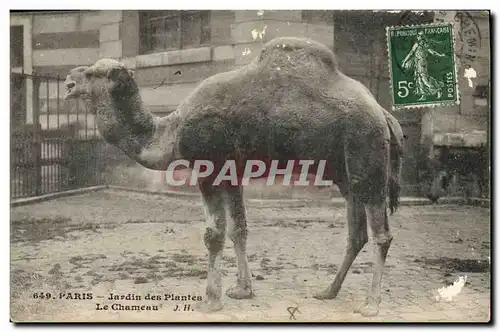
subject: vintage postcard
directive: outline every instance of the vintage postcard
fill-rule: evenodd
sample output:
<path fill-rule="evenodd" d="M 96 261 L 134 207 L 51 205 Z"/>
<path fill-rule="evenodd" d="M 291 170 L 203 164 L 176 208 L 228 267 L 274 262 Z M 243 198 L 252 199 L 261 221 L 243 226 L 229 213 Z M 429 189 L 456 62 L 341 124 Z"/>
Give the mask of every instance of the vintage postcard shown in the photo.
<path fill-rule="evenodd" d="M 10 11 L 10 318 L 12 323 L 41 322 L 233 322 L 330 323 L 349 322 L 491 322 L 490 126 L 491 100 L 490 12 L 486 11 L 434 10 L 110 10 Z"/>

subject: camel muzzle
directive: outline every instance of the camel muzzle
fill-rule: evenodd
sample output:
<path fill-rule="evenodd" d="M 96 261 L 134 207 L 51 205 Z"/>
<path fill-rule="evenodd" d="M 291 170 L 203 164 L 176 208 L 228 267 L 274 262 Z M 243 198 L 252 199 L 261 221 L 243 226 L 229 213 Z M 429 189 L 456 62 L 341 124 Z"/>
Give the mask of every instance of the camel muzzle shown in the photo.
<path fill-rule="evenodd" d="M 65 85 L 66 90 L 63 99 L 66 100 L 73 98 L 72 93 L 76 85 L 76 83 L 74 82 L 67 82 Z"/>

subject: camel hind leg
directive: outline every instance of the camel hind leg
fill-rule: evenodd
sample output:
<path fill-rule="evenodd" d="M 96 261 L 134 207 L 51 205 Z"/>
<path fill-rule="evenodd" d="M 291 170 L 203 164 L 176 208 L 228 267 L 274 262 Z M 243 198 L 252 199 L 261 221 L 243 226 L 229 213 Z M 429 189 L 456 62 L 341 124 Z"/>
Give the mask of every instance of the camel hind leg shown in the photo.
<path fill-rule="evenodd" d="M 370 175 L 365 183 L 360 183 L 359 191 L 364 193 L 363 199 L 368 217 L 368 223 L 370 227 L 374 249 L 375 270 L 373 277 L 370 291 L 364 303 L 354 311 L 361 313 L 364 316 L 374 316 L 378 314 L 381 297 L 380 293 L 382 276 L 388 251 L 392 241 L 392 236 L 389 229 L 387 199 L 390 170 L 390 165 L 389 146 L 388 141 L 375 141 L 376 144 L 370 154 L 370 158 L 372 165 Z"/>
<path fill-rule="evenodd" d="M 253 297 L 251 278 L 246 251 L 247 243 L 247 225 L 245 208 L 243 198 L 243 187 L 238 187 L 228 186 L 226 190 L 227 195 L 225 195 L 226 202 L 231 222 L 228 231 L 228 236 L 233 242 L 237 262 L 238 274 L 236 285 L 233 286 L 227 289 L 226 294 L 228 297 L 236 299 L 244 299 Z"/>
<path fill-rule="evenodd" d="M 365 175 L 364 166 L 369 165 L 367 155 L 363 149 L 363 145 L 357 143 L 357 140 L 346 140 L 344 147 L 345 167 L 345 180 L 338 186 L 342 194 L 347 201 L 347 222 L 348 234 L 346 247 L 342 262 L 332 284 L 325 290 L 312 296 L 318 299 L 332 299 L 336 297 L 349 270 L 353 262 L 366 243 L 368 242 L 366 213 L 364 205 L 364 200 L 363 191 L 359 189 L 363 182 Z"/>
<path fill-rule="evenodd" d="M 374 316 L 378 314 L 379 310 L 379 304 L 381 300 L 381 282 L 386 259 L 393 238 L 390 231 L 389 226 L 385 198 L 375 198 L 366 204 L 366 208 L 368 215 L 368 220 L 372 234 L 374 249 L 375 269 L 372 280 L 371 288 L 367 297 L 360 307 L 355 310 L 365 316 Z"/>
<path fill-rule="evenodd" d="M 355 310 L 365 316 L 373 316 L 378 314 L 379 309 L 381 280 L 386 258 L 392 239 L 389 229 L 386 202 L 389 171 L 389 140 L 384 139 L 386 135 L 369 139 L 370 145 L 366 146 L 360 145 L 358 140 L 347 140 L 344 151 L 345 155 L 346 174 L 348 187 L 343 190 L 347 195 L 348 227 L 348 236 L 346 252 L 338 272 L 335 277 L 334 282 L 324 291 L 314 296 L 319 299 L 328 299 L 336 297 L 348 271 L 359 252 L 368 241 L 367 228 L 367 218 L 371 229 L 375 247 L 375 271 L 370 292 L 362 306 Z"/>
<path fill-rule="evenodd" d="M 222 188 L 213 186 L 211 183 L 200 183 L 200 188 L 206 220 L 206 230 L 204 236 L 204 242 L 208 250 L 208 271 L 207 278 L 206 297 L 205 301 L 199 304 L 198 310 L 204 312 L 212 312 L 222 309 L 221 299 L 222 291 L 222 286 L 219 255 L 222 251 L 224 247 L 226 226 L 226 217 L 223 196 L 223 192 Z"/>
<path fill-rule="evenodd" d="M 342 262 L 332 284 L 329 285 L 326 290 L 315 294 L 313 296 L 318 299 L 331 299 L 335 298 L 340 290 L 347 273 L 358 254 L 368 241 L 366 214 L 364 205 L 359 198 L 349 193 L 347 196 L 347 220 L 348 234 L 347 243 Z"/>

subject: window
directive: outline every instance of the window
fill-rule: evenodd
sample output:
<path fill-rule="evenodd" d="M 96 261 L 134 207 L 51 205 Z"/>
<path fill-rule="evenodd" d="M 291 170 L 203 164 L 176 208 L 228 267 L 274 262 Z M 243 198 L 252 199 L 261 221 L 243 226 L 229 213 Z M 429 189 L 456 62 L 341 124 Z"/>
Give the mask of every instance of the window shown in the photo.
<path fill-rule="evenodd" d="M 487 85 L 477 85 L 473 94 L 473 97 L 487 99 L 489 96 L 489 90 Z"/>
<path fill-rule="evenodd" d="M 210 44 L 210 11 L 185 11 L 164 10 L 160 11 L 140 11 L 140 37 L 141 47 L 140 54 L 159 52 L 167 50 L 171 50 L 189 48 Z"/>
<path fill-rule="evenodd" d="M 10 67 L 13 68 L 19 67 L 23 67 L 24 51 L 23 25 L 19 26 L 11 26 L 10 29 Z"/>
<path fill-rule="evenodd" d="M 476 106 L 482 106 L 480 107 L 488 106 L 489 91 L 489 87 L 486 85 L 477 85 L 473 94 L 472 94 L 475 107 Z"/>

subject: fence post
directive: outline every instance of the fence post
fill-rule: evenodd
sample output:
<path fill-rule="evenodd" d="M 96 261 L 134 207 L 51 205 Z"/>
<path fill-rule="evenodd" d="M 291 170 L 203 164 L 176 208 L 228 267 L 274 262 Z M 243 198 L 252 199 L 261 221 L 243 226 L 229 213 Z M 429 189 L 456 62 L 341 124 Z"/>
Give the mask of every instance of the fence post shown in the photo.
<path fill-rule="evenodd" d="M 35 183 L 35 196 L 41 195 L 42 183 L 41 155 L 41 146 L 40 107 L 39 95 L 40 85 L 40 79 L 33 73 L 32 79 L 33 85 L 32 103 L 33 105 L 33 137 L 34 143 L 33 145 L 35 150 L 34 153 Z"/>

